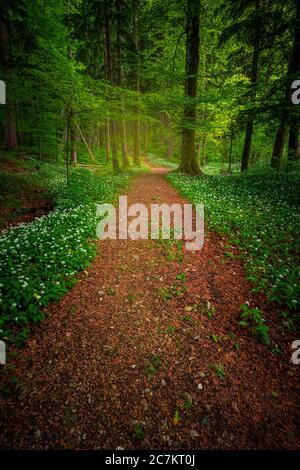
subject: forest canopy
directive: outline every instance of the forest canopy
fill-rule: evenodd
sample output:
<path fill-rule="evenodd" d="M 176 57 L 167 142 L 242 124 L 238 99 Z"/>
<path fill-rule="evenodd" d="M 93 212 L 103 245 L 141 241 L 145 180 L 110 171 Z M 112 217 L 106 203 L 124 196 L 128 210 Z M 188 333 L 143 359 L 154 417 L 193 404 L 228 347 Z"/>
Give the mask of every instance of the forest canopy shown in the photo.
<path fill-rule="evenodd" d="M 0 109 L 1 140 L 6 149 L 31 150 L 42 158 L 63 159 L 67 154 L 70 161 L 109 163 L 117 172 L 133 163 L 139 165 L 142 155 L 153 150 L 178 162 L 181 158 L 180 171 L 199 173 L 203 167 L 218 163 L 221 171 L 246 170 L 256 163 L 271 164 L 275 168 L 283 168 L 299 158 L 299 108 L 291 102 L 293 80 L 299 79 L 300 62 L 299 29 L 300 6 L 297 0 L 280 1 L 276 0 L 215 0 L 211 1 L 179 0 L 77 0 L 72 2 L 64 0 L 1 0 L 0 37 L 1 52 L 0 75 L 7 85 L 7 106 Z"/>

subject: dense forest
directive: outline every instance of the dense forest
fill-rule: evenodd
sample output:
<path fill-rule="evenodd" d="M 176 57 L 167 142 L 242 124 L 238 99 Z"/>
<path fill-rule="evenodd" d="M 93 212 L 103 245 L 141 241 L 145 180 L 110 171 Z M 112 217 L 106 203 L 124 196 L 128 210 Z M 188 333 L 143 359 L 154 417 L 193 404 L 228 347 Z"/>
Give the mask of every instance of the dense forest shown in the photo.
<path fill-rule="evenodd" d="M 300 325 L 300 209 L 300 0 L 51 0 L 0 0 L 0 449 L 56 450 L 61 449 L 113 449 L 116 457 L 124 450 L 164 449 L 170 453 L 212 450 L 300 449 L 299 403 Z M 151 232 L 155 205 L 158 216 L 155 237 Z M 189 250 L 188 244 L 202 235 L 202 244 Z M 98 236 L 99 223 L 108 228 L 105 237 Z M 176 222 L 183 231 L 178 237 Z"/>
<path fill-rule="evenodd" d="M 281 1 L 220 1 L 186 2 L 178 0 L 165 2 L 159 1 L 44 1 L 1 2 L 1 75 L 7 86 L 7 108 L 1 111 L 2 134 L 5 149 L 33 151 L 41 158 L 59 159 L 68 154 L 67 162 L 111 162 L 115 171 L 126 168 L 131 161 L 138 165 L 142 154 L 153 152 L 178 160 L 182 157 L 181 170 L 196 173 L 203 167 L 217 163 L 223 172 L 229 172 L 241 167 L 242 171 L 257 163 L 271 164 L 273 168 L 282 168 L 298 159 L 299 109 L 291 103 L 291 84 L 298 76 L 300 66 L 299 25 L 299 1 L 289 0 L 283 6 Z"/>

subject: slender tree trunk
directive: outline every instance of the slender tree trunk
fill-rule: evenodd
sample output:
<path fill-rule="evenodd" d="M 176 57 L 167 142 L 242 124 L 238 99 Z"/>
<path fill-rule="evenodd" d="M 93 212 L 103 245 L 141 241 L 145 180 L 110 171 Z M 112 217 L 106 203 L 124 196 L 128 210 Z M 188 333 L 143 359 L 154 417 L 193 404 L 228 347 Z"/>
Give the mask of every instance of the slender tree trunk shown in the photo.
<path fill-rule="evenodd" d="M 74 123 L 72 121 L 71 125 L 70 134 L 71 132 L 70 138 L 71 136 L 71 160 L 73 165 L 76 166 L 77 164 L 77 133 L 74 127 Z"/>
<path fill-rule="evenodd" d="M 109 125 L 109 120 L 107 120 L 107 121 L 104 128 L 105 136 L 104 135 L 105 143 L 105 151 L 106 163 L 108 163 L 110 159 L 110 142 Z"/>
<path fill-rule="evenodd" d="M 122 168 L 124 169 L 128 168 L 129 164 L 127 153 L 126 134 L 126 126 L 125 121 L 122 121 L 121 124 L 121 136 L 122 142 L 121 146 L 122 150 Z"/>
<path fill-rule="evenodd" d="M 135 69 L 134 74 L 135 88 L 138 93 L 140 90 L 140 57 L 139 34 L 139 0 L 132 0 L 133 29 L 133 36 L 135 59 Z M 140 165 L 140 124 L 139 109 L 137 106 L 136 114 L 136 118 L 133 124 L 133 159 L 135 165 Z"/>
<path fill-rule="evenodd" d="M 294 39 L 292 59 L 292 64 L 291 68 L 292 80 L 299 78 L 300 70 L 300 0 L 295 0 L 296 2 L 295 28 L 294 35 Z M 294 118 L 289 130 L 288 149 L 288 160 L 298 160 L 300 155 L 299 150 L 299 133 L 300 123 L 299 114 Z"/>
<path fill-rule="evenodd" d="M 167 113 L 164 113 L 164 118 L 166 130 L 166 143 L 167 147 L 166 152 L 166 156 L 170 159 L 173 155 L 174 148 L 173 143 L 172 128 L 171 121 Z"/>
<path fill-rule="evenodd" d="M 286 130 L 283 121 L 277 131 L 274 144 L 271 161 L 271 167 L 276 169 L 280 169 L 283 154 L 285 138 L 286 134 Z"/>
<path fill-rule="evenodd" d="M 147 123 L 144 123 L 143 130 L 143 150 L 145 154 L 147 154 L 148 144 L 148 128 Z"/>
<path fill-rule="evenodd" d="M 118 151 L 118 147 L 116 139 L 117 137 L 117 127 L 115 119 L 111 119 L 110 122 L 109 127 L 111 139 L 112 162 L 114 172 L 119 172 L 120 170 L 117 153 Z"/>
<path fill-rule="evenodd" d="M 256 93 L 258 74 L 259 50 L 259 44 L 258 39 L 254 46 L 252 59 L 251 82 L 251 92 L 250 99 L 251 109 L 247 121 L 244 145 L 241 163 L 241 171 L 245 171 L 249 168 L 251 147 L 253 130 L 254 122 L 254 118 L 252 112 L 256 102 Z"/>
<path fill-rule="evenodd" d="M 15 108 L 15 104 L 10 100 L 9 99 L 6 101 L 5 124 L 5 139 L 4 148 L 7 150 L 16 150 L 18 146 L 17 143 L 16 120 Z"/>
<path fill-rule="evenodd" d="M 70 125 L 71 115 L 69 109 L 67 111 L 67 117 L 66 136 L 66 152 L 65 159 L 66 167 L 66 171 L 67 185 L 69 185 L 69 148 L 70 130 Z"/>
<path fill-rule="evenodd" d="M 172 136 L 169 136 L 167 140 L 167 157 L 170 158 L 173 156 L 174 150 L 173 141 Z"/>
<path fill-rule="evenodd" d="M 116 84 L 121 88 L 123 81 L 122 59 L 123 47 L 123 42 L 122 19 L 122 15 L 124 7 L 123 2 L 119 0 L 116 4 L 117 12 L 117 26 L 116 30 L 117 34 L 116 49 Z M 122 160 L 122 168 L 125 169 L 129 166 L 128 159 L 126 141 L 126 128 L 124 118 L 124 107 L 122 101 L 122 110 L 121 121 L 118 126 L 119 132 L 119 136 L 121 144 Z"/>
<path fill-rule="evenodd" d="M 233 128 L 231 125 L 230 139 L 230 143 L 229 160 L 228 173 L 231 173 L 232 157 L 233 140 L 234 137 Z"/>
<path fill-rule="evenodd" d="M 185 83 L 185 100 L 183 118 L 182 137 L 181 162 L 178 170 L 185 173 L 194 174 L 202 173 L 196 160 L 195 143 L 196 108 L 197 86 L 197 78 L 199 62 L 199 47 L 200 39 L 199 35 L 200 9 L 199 0 L 187 0 L 187 23 L 186 46 Z"/>
<path fill-rule="evenodd" d="M 295 126 L 290 127 L 289 133 L 288 146 L 288 159 L 291 161 L 295 161 L 299 159 L 299 126 L 293 125 Z"/>
<path fill-rule="evenodd" d="M 105 19 L 104 34 L 105 55 L 106 67 L 106 77 L 109 82 L 113 85 L 114 84 L 112 66 L 111 46 L 110 33 L 110 20 L 107 11 L 107 15 Z M 119 163 L 117 154 L 118 150 L 116 138 L 117 138 L 116 131 L 116 123 L 114 119 L 110 119 L 109 124 L 110 139 L 112 154 L 112 162 L 113 170 L 116 172 L 120 171 Z"/>
<path fill-rule="evenodd" d="M 199 165 L 200 167 L 204 167 L 206 163 L 206 135 L 204 135 L 201 143 L 202 147 L 202 148 L 200 147 L 199 161 Z"/>

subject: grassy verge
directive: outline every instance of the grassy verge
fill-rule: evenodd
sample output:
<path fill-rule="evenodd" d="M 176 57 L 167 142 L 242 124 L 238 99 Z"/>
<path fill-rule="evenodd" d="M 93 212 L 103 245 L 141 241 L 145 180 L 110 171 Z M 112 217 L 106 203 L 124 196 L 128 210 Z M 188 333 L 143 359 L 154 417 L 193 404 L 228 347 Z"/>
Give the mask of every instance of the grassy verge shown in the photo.
<path fill-rule="evenodd" d="M 193 177 L 174 173 L 167 176 L 168 180 L 179 190 L 182 195 L 194 203 L 203 203 L 205 207 L 205 226 L 214 231 L 225 235 L 230 242 L 240 247 L 241 256 L 243 257 L 248 278 L 253 284 L 255 291 L 264 291 L 270 301 L 275 301 L 281 306 L 283 318 L 288 317 L 292 327 L 299 318 L 300 288 L 299 279 L 299 255 L 300 251 L 299 240 L 300 227 L 299 222 L 300 180 L 298 171 L 280 174 L 267 170 L 257 173 L 250 173 L 246 175 L 222 176 L 209 176 Z"/>
<path fill-rule="evenodd" d="M 53 200 L 54 211 L 27 224 L 22 224 L 0 233 L 0 338 L 9 343 L 22 344 L 29 334 L 30 326 L 44 319 L 43 309 L 52 301 L 57 299 L 76 283 L 76 274 L 86 268 L 96 253 L 96 246 L 93 242 L 96 236 L 96 205 L 106 202 L 113 202 L 117 195 L 126 185 L 135 172 L 133 171 L 117 175 L 93 173 L 83 169 L 71 169 L 70 183 L 67 187 L 63 167 L 30 160 L 30 164 L 38 167 L 39 175 L 35 175 L 47 189 L 47 196 Z M 32 182 L 32 175 L 28 175 L 30 185 Z M 28 177 L 23 174 L 23 180 Z"/>

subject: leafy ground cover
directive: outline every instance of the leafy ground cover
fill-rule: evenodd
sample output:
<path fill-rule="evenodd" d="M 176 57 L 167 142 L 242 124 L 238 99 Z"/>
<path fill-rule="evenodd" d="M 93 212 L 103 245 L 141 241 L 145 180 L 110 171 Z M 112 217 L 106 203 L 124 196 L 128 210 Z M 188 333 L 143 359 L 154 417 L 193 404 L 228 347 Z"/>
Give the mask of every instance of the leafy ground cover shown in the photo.
<path fill-rule="evenodd" d="M 225 235 L 229 241 L 239 248 L 245 264 L 248 278 L 252 283 L 256 292 L 263 290 L 266 294 L 269 300 L 279 303 L 282 309 L 282 316 L 292 318 L 292 327 L 299 316 L 299 296 L 300 292 L 299 277 L 299 208 L 300 192 L 299 177 L 296 171 L 282 174 L 272 173 L 268 170 L 267 174 L 263 171 L 245 175 L 223 176 L 209 176 L 193 177 L 172 173 L 167 176 L 168 180 L 179 190 L 182 195 L 194 203 L 205 203 L 205 219 L 206 227 L 212 230 Z M 228 257 L 232 256 L 229 244 L 225 253 Z"/>
<path fill-rule="evenodd" d="M 94 243 L 96 222 L 96 204 L 111 202 L 118 193 L 129 181 L 130 173 L 117 175 L 93 173 L 85 169 L 71 170 L 70 185 L 66 186 L 65 169 L 61 166 L 56 166 L 31 159 L 26 165 L 39 168 L 38 174 L 30 174 L 27 181 L 27 174 L 19 178 L 19 187 L 31 184 L 33 179 L 38 180 L 43 183 L 47 190 L 47 196 L 53 201 L 54 207 L 53 211 L 27 224 L 22 224 L 4 231 L 0 235 L 0 302 L 2 313 L 0 317 L 0 336 L 7 342 L 21 343 L 27 338 L 31 323 L 36 323 L 44 319 L 43 308 L 66 292 L 76 281 L 76 274 L 87 266 L 96 253 L 96 247 Z M 11 176 L 7 176 L 7 185 L 12 186 Z"/>

